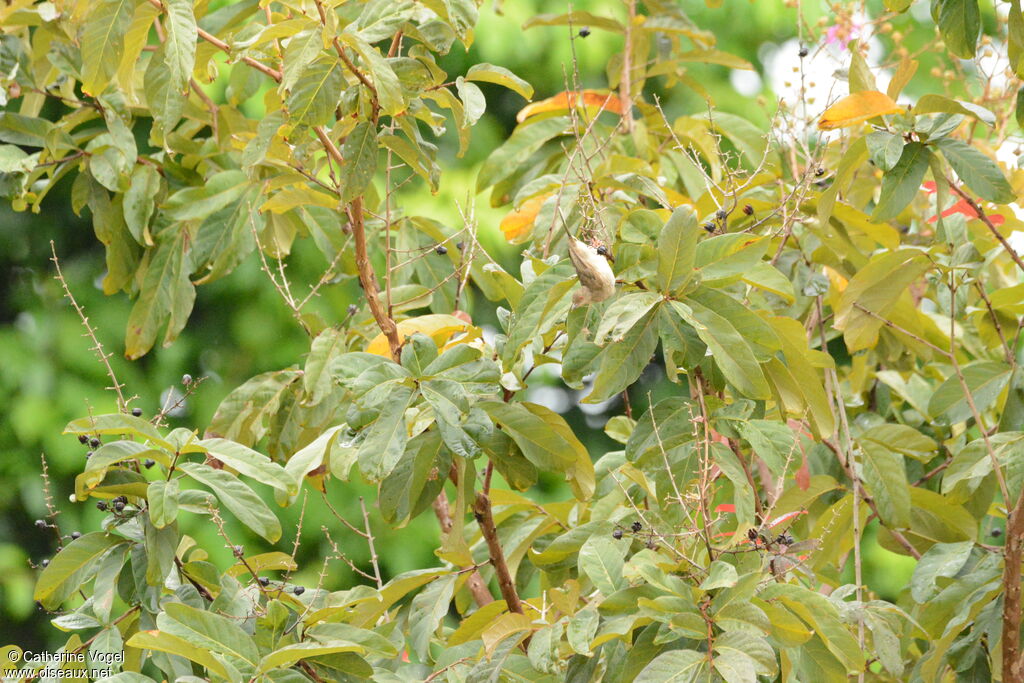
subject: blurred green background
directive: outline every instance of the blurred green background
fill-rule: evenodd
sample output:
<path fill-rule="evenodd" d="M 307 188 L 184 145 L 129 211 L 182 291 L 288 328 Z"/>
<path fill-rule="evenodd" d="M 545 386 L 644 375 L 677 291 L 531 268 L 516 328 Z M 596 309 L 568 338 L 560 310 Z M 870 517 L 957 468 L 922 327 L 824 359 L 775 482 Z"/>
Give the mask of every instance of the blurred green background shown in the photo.
<path fill-rule="evenodd" d="M 97 528 L 102 514 L 91 505 L 69 503 L 74 477 L 82 469 L 85 447 L 60 432 L 69 419 L 116 409 L 103 368 L 96 360 L 75 313 L 64 299 L 49 259 L 52 239 L 70 288 L 85 309 L 129 394 L 148 417 L 158 411 L 169 392 L 180 392 L 182 374 L 207 378 L 170 423 L 203 430 L 223 396 L 253 375 L 301 362 L 309 341 L 272 288 L 254 254 L 229 277 L 199 288 L 195 311 L 180 338 L 170 348 L 157 348 L 136 363 L 122 359 L 125 325 L 132 302 L 123 294 L 105 298 L 99 288 L 105 260 L 88 218 L 71 213 L 67 180 L 50 194 L 40 215 L 14 213 L 0 205 L 0 480 L 6 493 L 0 497 L 0 644 L 14 642 L 36 650 L 56 645 L 62 638 L 33 604 L 31 593 L 37 565 L 55 551 L 54 535 L 33 525 L 47 513 L 40 479 L 41 457 L 45 454 L 62 532 Z M 758 73 L 737 74 L 723 67 L 694 65 L 689 73 L 711 94 L 716 106 L 766 127 L 790 65 L 798 64 L 797 16 L 782 3 L 729 0 L 714 10 L 694 1 L 682 4 L 697 24 L 717 35 L 720 48 L 751 61 Z M 563 90 L 574 47 L 584 87 L 605 88 L 605 61 L 621 47 L 621 38 L 595 30 L 585 39 L 573 39 L 564 26 L 520 30 L 524 21 L 539 12 L 564 12 L 567 5 L 536 0 L 505 0 L 500 16 L 488 2 L 482 9 L 475 42 L 468 52 L 457 46 L 442 62 L 453 77 L 481 60 L 505 66 L 534 84 L 538 100 Z M 471 196 L 477 166 L 511 131 L 524 100 L 511 92 L 484 84 L 489 111 L 475 128 L 469 154 L 458 160 L 452 131 L 441 142 L 443 177 L 437 196 L 422 186 L 406 186 L 399 203 L 404 212 L 460 225 L 456 204 L 474 203 L 484 245 L 509 271 L 518 272 L 518 248 L 505 244 L 497 227 L 504 212 L 489 207 L 487 195 Z M 325 526 L 356 566 L 368 567 L 367 545 L 333 518 L 316 495 L 309 497 L 295 581 L 315 586 L 323 557 L 331 553 L 320 527 Z M 385 578 L 408 569 L 436 565 L 437 524 L 431 515 L 424 515 L 404 529 L 389 531 L 378 521 L 374 525 Z M 561 410 L 596 458 L 615 446 L 600 430 L 607 417 L 588 406 L 589 415 L 579 411 L 575 392 L 564 390 L 557 378 L 538 372 L 531 379 L 531 398 Z M 909 576 L 908 560 L 874 548 L 866 556 L 866 581 L 886 598 L 896 598 Z M 701 95 L 681 85 L 668 91 L 648 83 L 645 98 L 658 97 L 670 118 L 707 111 Z M 325 265 L 310 244 L 299 243 L 288 263 L 292 282 L 314 282 Z M 360 291 L 349 281 L 325 287 L 315 307 L 335 322 Z M 352 523 L 360 524 L 358 496 L 373 494 L 366 486 L 331 482 L 328 493 L 335 507 Z M 212 525 L 192 516 L 189 532 L 205 547 L 222 551 L 215 561 L 226 567 L 232 561 Z M 828 85 L 844 91 L 845 83 L 835 81 L 828 51 L 804 30 L 803 35 Z M 653 366 L 634 393 L 656 399 L 675 390 Z M 324 586 L 336 589 L 360 580 L 343 562 L 332 562 Z M 573 8 L 623 16 L 621 2 L 573 2 Z M 926 54 L 914 89 L 941 93 L 945 85 L 930 77 Z M 279 548 L 290 551 L 299 507 L 282 511 L 285 533 Z M 806 26 L 815 27 L 829 7 L 804 4 Z M 489 304 L 476 296 L 475 322 L 494 320 Z M 250 553 L 267 549 L 231 525 L 232 538 L 245 539 Z M 556 481 L 544 481 L 537 496 L 563 496 Z M 223 96 L 228 70 L 209 90 L 214 98 Z M 893 46 L 883 34 L 875 51 L 884 53 Z M 881 1 L 868 4 L 872 17 L 881 13 Z M 908 16 L 897 21 L 897 28 L 914 20 Z"/>

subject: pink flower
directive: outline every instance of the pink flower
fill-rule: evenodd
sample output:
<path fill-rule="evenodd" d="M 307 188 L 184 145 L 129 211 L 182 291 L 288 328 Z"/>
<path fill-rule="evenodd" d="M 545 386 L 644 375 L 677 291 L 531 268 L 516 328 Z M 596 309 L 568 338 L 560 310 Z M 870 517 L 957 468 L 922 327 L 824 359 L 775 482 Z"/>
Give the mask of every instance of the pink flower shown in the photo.
<path fill-rule="evenodd" d="M 825 42 L 828 46 L 838 44 L 844 51 L 850 41 L 859 39 L 861 36 L 862 25 L 849 17 L 841 16 L 837 18 L 837 22 L 827 29 Z"/>

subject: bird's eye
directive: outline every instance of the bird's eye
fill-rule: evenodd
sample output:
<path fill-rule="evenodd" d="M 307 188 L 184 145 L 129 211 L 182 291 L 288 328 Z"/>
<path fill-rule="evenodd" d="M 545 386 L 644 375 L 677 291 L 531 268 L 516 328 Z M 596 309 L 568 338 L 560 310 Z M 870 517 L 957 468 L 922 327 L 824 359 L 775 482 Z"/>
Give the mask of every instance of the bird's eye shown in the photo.
<path fill-rule="evenodd" d="M 602 256 L 606 256 L 608 255 L 608 251 L 606 246 L 602 245 L 599 245 L 596 250 L 597 254 L 601 255 Z"/>

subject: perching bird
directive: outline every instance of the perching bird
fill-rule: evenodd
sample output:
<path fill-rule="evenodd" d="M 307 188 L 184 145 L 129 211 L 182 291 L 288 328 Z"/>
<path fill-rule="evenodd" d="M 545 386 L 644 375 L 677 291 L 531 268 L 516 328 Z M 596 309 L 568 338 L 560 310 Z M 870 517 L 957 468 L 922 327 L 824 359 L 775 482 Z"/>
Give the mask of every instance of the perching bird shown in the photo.
<path fill-rule="evenodd" d="M 594 248 L 568 234 L 570 259 L 577 273 L 581 288 L 573 297 L 573 305 L 577 307 L 587 304 L 606 300 L 615 292 L 615 276 L 609 263 L 612 258 L 604 246 Z"/>

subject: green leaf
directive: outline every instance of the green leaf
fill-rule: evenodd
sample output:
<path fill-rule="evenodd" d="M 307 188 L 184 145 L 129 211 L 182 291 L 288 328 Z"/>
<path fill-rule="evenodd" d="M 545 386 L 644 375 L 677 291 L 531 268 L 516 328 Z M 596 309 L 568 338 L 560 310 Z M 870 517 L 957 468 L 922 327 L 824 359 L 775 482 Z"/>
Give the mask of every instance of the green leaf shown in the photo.
<path fill-rule="evenodd" d="M 314 126 L 328 125 L 334 121 L 334 113 L 339 103 L 344 82 L 344 68 L 339 59 L 332 55 L 319 58 L 306 67 L 289 95 L 285 105 L 291 120 L 295 125 Z"/>
<path fill-rule="evenodd" d="M 893 219 L 913 200 L 920 188 L 932 154 L 924 145 L 915 141 L 906 144 L 898 161 L 893 168 L 884 175 L 879 199 L 871 216 L 872 221 L 881 222 Z"/>
<path fill-rule="evenodd" d="M 864 137 L 873 163 L 884 171 L 889 171 L 894 168 L 901 156 L 904 146 L 903 136 L 883 131 L 875 131 Z"/>
<path fill-rule="evenodd" d="M 142 650 L 148 650 L 176 655 L 197 663 L 205 669 L 227 680 L 235 680 L 239 673 L 235 671 L 235 678 L 229 673 L 224 663 L 214 656 L 205 648 L 197 647 L 188 641 L 168 633 L 155 630 L 138 631 L 126 641 L 124 645 Z"/>
<path fill-rule="evenodd" d="M 706 680 L 711 673 L 707 668 L 707 655 L 693 650 L 672 650 L 659 655 L 646 666 L 634 680 L 634 683 L 695 683 Z"/>
<path fill-rule="evenodd" d="M 169 344 L 184 327 L 195 300 L 195 288 L 189 278 L 191 267 L 186 242 L 188 234 L 184 228 L 166 231 L 172 233 L 168 238 L 161 239 L 151 255 L 140 290 L 140 294 L 130 313 L 126 332 L 125 347 L 125 357 L 134 360 L 144 355 L 153 347 L 160 326 L 167 322 L 164 344 Z"/>
<path fill-rule="evenodd" d="M 168 602 L 163 605 L 163 612 L 157 615 L 157 625 L 160 631 L 180 638 L 199 648 L 215 653 L 232 656 L 254 666 L 260 661 L 258 649 L 252 638 L 232 619 L 178 602 Z"/>
<path fill-rule="evenodd" d="M 978 411 L 983 414 L 996 400 L 1010 379 L 1010 369 L 1005 363 L 993 361 L 976 361 L 961 367 L 964 381 Z M 935 390 L 928 405 L 928 411 L 932 417 L 945 416 L 951 424 L 965 421 L 974 416 L 957 374 L 953 374 Z"/>
<path fill-rule="evenodd" d="M 262 500 L 244 483 L 235 476 L 225 471 L 216 469 L 200 463 L 181 463 L 178 467 L 199 483 L 205 485 L 215 493 L 222 504 L 244 524 L 271 543 L 275 542 L 281 537 L 281 527 L 278 518 Z"/>
<path fill-rule="evenodd" d="M 618 20 L 582 11 L 575 11 L 563 14 L 541 14 L 530 17 L 521 27 L 525 30 L 537 26 L 566 26 L 570 25 L 580 28 L 584 26 L 602 29 L 617 33 L 624 33 L 624 27 Z"/>
<path fill-rule="evenodd" d="M 236 170 L 225 170 L 210 176 L 201 186 L 187 187 L 176 192 L 168 198 L 162 207 L 167 218 L 177 221 L 203 219 L 221 209 L 230 205 L 243 195 L 249 186 L 249 180 L 243 172 Z"/>
<path fill-rule="evenodd" d="M 159 190 L 161 182 L 161 177 L 158 171 L 152 166 L 144 164 L 138 164 L 132 174 L 131 183 L 124 197 L 123 207 L 124 219 L 129 231 L 139 244 L 152 244 L 152 239 L 149 235 L 149 222 L 153 214 L 155 206 L 155 198 Z"/>
<path fill-rule="evenodd" d="M 32 598 L 42 603 L 47 609 L 55 610 L 86 581 L 90 578 L 97 563 L 109 549 L 119 544 L 128 542 L 124 539 L 100 532 L 86 534 L 75 540 L 54 556 L 37 581 Z"/>
<path fill-rule="evenodd" d="M 581 548 L 578 555 L 578 562 L 580 571 L 587 576 L 598 590 L 607 597 L 624 586 L 623 573 L 624 562 L 622 555 L 622 543 L 616 543 L 612 538 L 602 534 L 593 536 L 586 541 Z"/>
<path fill-rule="evenodd" d="M 311 343 L 310 351 L 306 359 L 303 375 L 303 385 L 309 397 L 307 403 L 313 406 L 317 405 L 330 393 L 333 383 L 329 370 L 331 365 L 335 358 L 347 350 L 345 332 L 335 327 L 330 327 L 323 330 Z"/>
<path fill-rule="evenodd" d="M 379 50 L 355 34 L 345 30 L 340 33 L 340 38 L 358 53 L 363 63 L 362 68 L 369 71 L 369 76 L 375 87 L 380 107 L 383 113 L 391 116 L 395 116 L 403 112 L 407 105 L 399 79 L 385 58 L 380 54 Z"/>
<path fill-rule="evenodd" d="M 505 68 L 487 63 L 477 63 L 470 67 L 465 76 L 466 81 L 487 82 L 497 84 L 512 90 L 528 100 L 533 97 L 534 89 L 529 83 Z"/>
<path fill-rule="evenodd" d="M 913 114 L 940 113 L 958 114 L 972 116 L 991 126 L 995 124 L 995 116 L 990 110 L 970 102 L 962 100 L 956 100 L 941 95 L 929 93 L 922 96 L 913 107 Z"/>
<path fill-rule="evenodd" d="M 368 122 L 360 122 L 348 136 L 342 150 L 346 163 L 343 169 L 342 178 L 343 185 L 341 198 L 342 202 L 349 202 L 363 194 L 370 183 L 376 171 L 378 155 L 378 149 L 375 126 Z"/>
<path fill-rule="evenodd" d="M 408 640 L 411 648 L 421 659 L 425 659 L 432 639 L 449 609 L 458 576 L 452 574 L 435 579 L 413 598 L 409 615 L 408 630 Z"/>
<path fill-rule="evenodd" d="M 664 298 L 655 292 L 636 292 L 624 294 L 611 303 L 602 316 L 601 323 L 594 336 L 594 341 L 600 346 L 621 342 L 638 321 L 647 315 L 649 311 Z"/>
<path fill-rule="evenodd" d="M 701 230 L 698 225 L 696 213 L 688 205 L 676 208 L 664 226 L 658 239 L 658 286 L 664 294 L 681 291 L 693 277 L 696 247 Z"/>
<path fill-rule="evenodd" d="M 892 528 L 906 528 L 910 523 L 910 499 L 905 467 L 902 456 L 885 448 L 868 441 L 861 441 L 861 448 L 863 456 L 861 461 L 863 481 L 868 492 L 875 500 L 882 522 Z"/>
<path fill-rule="evenodd" d="M 198 445 L 207 450 L 209 455 L 219 460 L 229 467 L 236 470 L 240 473 L 281 491 L 288 495 L 296 495 L 299 485 L 289 473 L 280 465 L 270 460 L 270 458 L 248 447 L 230 440 L 217 437 L 199 441 Z"/>
<path fill-rule="evenodd" d="M 135 3 L 129 0 L 103 0 L 90 7 L 84 26 L 81 41 L 82 89 L 88 95 L 97 96 L 104 93 L 119 65 L 124 49 L 124 37 L 130 25 Z"/>
<path fill-rule="evenodd" d="M 1016 200 L 1016 194 L 995 162 L 976 148 L 960 140 L 945 138 L 936 143 L 943 156 L 964 183 L 982 198 L 995 203 L 1008 203 Z"/>
<path fill-rule="evenodd" d="M 973 59 L 976 53 L 977 44 L 981 31 L 981 20 L 978 0 L 937 0 L 933 4 L 933 16 L 937 12 L 937 17 L 936 21 L 941 35 L 950 52 L 963 59 Z"/>
<path fill-rule="evenodd" d="M 396 385 L 390 391 L 376 420 L 368 427 L 365 439 L 360 446 L 357 456 L 360 470 L 369 481 L 380 481 L 392 471 L 405 451 L 408 435 L 405 418 L 405 413 L 414 398 L 414 391 L 405 385 Z"/>
<path fill-rule="evenodd" d="M 731 587 L 737 584 L 738 576 L 735 566 L 720 560 L 716 560 L 711 563 L 707 576 L 700 585 L 699 588 L 704 591 L 710 591 L 715 589 Z"/>
<path fill-rule="evenodd" d="M 163 24 L 165 35 L 163 43 L 151 59 L 144 79 L 147 101 L 150 105 L 156 119 L 166 132 L 173 128 L 182 114 L 195 62 L 198 35 L 192 0 L 165 0 L 166 16 Z"/>
<path fill-rule="evenodd" d="M 713 664 L 714 670 L 728 683 L 757 683 L 757 669 L 755 661 L 746 653 L 735 650 L 731 650 L 722 653 L 714 659 Z"/>
<path fill-rule="evenodd" d="M 365 648 L 358 644 L 344 640 L 335 640 L 326 642 L 302 642 L 286 645 L 266 655 L 260 661 L 256 672 L 257 676 L 277 669 L 288 669 L 297 662 L 326 655 L 350 652 L 361 653 L 365 652 Z"/>
<path fill-rule="evenodd" d="M 749 442 L 756 455 L 763 460 L 771 472 L 777 476 L 782 476 L 800 462 L 802 451 L 796 436 L 788 426 L 777 421 L 753 419 L 742 421 L 739 425 L 740 435 Z"/>
<path fill-rule="evenodd" d="M 172 523 L 177 519 L 179 487 L 178 479 L 165 480 L 157 480 L 150 483 L 147 492 L 147 498 L 150 520 L 155 528 L 162 528 Z"/>
<path fill-rule="evenodd" d="M 964 541 L 959 543 L 937 543 L 927 550 L 922 556 L 914 570 L 910 583 L 911 595 L 917 604 L 924 604 L 939 592 L 939 587 L 936 583 L 936 579 L 940 577 L 952 578 L 957 575 L 967 562 L 975 545 L 973 541 Z"/>
<path fill-rule="evenodd" d="M 581 401 L 585 403 L 598 403 L 620 393 L 637 379 L 650 362 L 658 342 L 659 320 L 657 313 L 661 306 L 655 302 L 654 306 L 624 334 L 622 340 L 607 344 L 595 358 L 596 370 L 591 392 Z"/>
<path fill-rule="evenodd" d="M 746 341 L 729 320 L 715 312 L 695 302 L 683 303 L 672 300 L 671 305 L 678 315 L 695 329 L 699 337 L 708 345 L 716 364 L 721 370 L 726 379 L 735 386 L 745 396 L 756 399 L 765 399 L 769 397 L 770 391 L 758 362 Z"/>
<path fill-rule="evenodd" d="M 530 120 L 518 126 L 510 137 L 485 160 L 478 174 L 476 188 L 478 192 L 499 182 L 513 174 L 535 152 L 551 139 L 567 132 L 570 124 L 569 118 L 562 116 L 536 121 Z"/>

